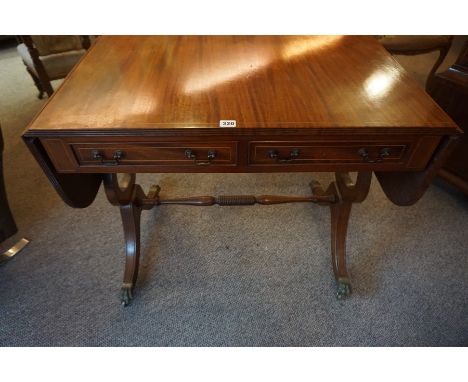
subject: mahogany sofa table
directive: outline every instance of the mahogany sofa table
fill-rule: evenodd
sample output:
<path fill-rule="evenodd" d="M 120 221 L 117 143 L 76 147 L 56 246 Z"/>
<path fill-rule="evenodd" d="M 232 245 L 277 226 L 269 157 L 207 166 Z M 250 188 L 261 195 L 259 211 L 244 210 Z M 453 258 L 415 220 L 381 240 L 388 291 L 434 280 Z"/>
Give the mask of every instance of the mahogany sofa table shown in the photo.
<path fill-rule="evenodd" d="M 419 86 L 373 38 L 349 36 L 221 36 L 121 37 L 104 36 L 99 38 L 28 127 L 23 138 L 62 199 L 73 208 L 89 207 L 103 182 L 109 202 L 120 207 L 126 245 L 126 261 L 122 292 L 122 304 L 129 304 L 138 273 L 141 211 L 163 204 L 210 205 L 237 205 L 316 202 L 330 207 L 332 264 L 338 287 L 337 298 L 350 294 L 350 280 L 346 266 L 345 244 L 348 221 L 352 204 L 363 201 L 368 193 L 373 171 L 390 201 L 400 205 L 412 205 L 422 196 L 461 132 L 456 125 Z M 228 173 L 291 172 L 336 172 L 335 181 L 325 188 L 312 181 L 310 195 L 298 196 L 247 195 L 201 196 L 173 199 L 160 197 L 159 186 L 153 186 L 146 194 L 135 181 L 135 173 Z M 349 172 L 357 172 L 356 182 L 352 182 Z"/>

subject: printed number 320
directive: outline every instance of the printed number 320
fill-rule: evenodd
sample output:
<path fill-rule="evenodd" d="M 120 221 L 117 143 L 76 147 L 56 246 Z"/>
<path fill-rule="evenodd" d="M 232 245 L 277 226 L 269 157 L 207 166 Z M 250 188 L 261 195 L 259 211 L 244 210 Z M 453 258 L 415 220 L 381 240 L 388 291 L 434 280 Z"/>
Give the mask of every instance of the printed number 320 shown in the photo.
<path fill-rule="evenodd" d="M 219 125 L 219 127 L 236 127 L 236 120 L 220 120 Z"/>

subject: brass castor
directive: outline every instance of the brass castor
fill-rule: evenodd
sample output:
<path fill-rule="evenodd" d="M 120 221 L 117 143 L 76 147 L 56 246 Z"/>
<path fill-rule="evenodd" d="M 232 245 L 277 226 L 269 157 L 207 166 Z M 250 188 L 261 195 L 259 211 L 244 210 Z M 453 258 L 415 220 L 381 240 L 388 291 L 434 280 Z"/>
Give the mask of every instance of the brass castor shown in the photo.
<path fill-rule="evenodd" d="M 351 285 L 349 281 L 350 280 L 338 280 L 337 287 L 336 297 L 338 300 L 342 300 L 350 296 L 351 292 Z"/>
<path fill-rule="evenodd" d="M 133 297 L 132 290 L 132 286 L 126 285 L 124 285 L 121 290 L 121 303 L 124 307 L 129 305 L 130 302 Z"/>

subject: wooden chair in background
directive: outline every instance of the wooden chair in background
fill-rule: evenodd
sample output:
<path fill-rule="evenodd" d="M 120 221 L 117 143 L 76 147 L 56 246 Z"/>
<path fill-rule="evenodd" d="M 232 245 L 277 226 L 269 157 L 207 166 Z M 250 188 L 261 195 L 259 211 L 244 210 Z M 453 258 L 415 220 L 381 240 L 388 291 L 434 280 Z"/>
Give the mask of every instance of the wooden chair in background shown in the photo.
<path fill-rule="evenodd" d="M 440 177 L 460 190 L 468 197 L 468 39 L 464 45 L 455 63 L 447 70 L 436 75 L 426 90 L 430 95 L 459 126 L 464 131 L 464 135 L 460 137 L 457 145 L 445 162 L 439 174 Z"/>
<path fill-rule="evenodd" d="M 21 57 L 39 92 L 39 99 L 43 97 L 44 92 L 51 96 L 53 92 L 51 81 L 58 79 L 64 78 L 70 71 L 90 46 L 90 40 L 89 36 L 19 36 L 20 43 L 17 48 L 18 52 Z"/>
<path fill-rule="evenodd" d="M 391 54 L 400 55 L 415 55 L 429 53 L 435 51 L 439 51 L 439 56 L 428 75 L 426 82 L 426 89 L 433 80 L 437 70 L 444 60 L 448 53 L 452 44 L 453 36 L 444 36 L 440 35 L 430 36 L 414 36 L 394 35 L 392 36 L 379 36 L 378 38 L 380 42 Z"/>

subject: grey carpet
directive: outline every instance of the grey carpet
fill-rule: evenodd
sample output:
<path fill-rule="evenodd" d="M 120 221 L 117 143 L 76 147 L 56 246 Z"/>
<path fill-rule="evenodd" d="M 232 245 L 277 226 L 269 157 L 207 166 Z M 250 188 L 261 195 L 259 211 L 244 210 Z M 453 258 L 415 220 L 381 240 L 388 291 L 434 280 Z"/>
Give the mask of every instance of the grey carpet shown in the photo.
<path fill-rule="evenodd" d="M 142 214 L 142 267 L 134 301 L 127 309 L 119 306 L 119 292 L 123 270 L 124 250 L 119 211 L 107 203 L 102 188 L 93 206 L 83 210 L 69 208 L 59 198 L 20 139 L 21 132 L 44 102 L 36 99 L 36 90 L 13 48 L 0 50 L 0 118 L 6 143 L 5 159 L 7 191 L 20 233 L 1 246 L 5 248 L 23 235 L 33 240 L 26 250 L 0 268 L 0 346 L 365 346 L 448 346 L 468 344 L 468 199 L 440 182 L 433 185 L 417 205 L 405 208 L 393 206 L 385 197 L 374 178 L 368 200 L 353 209 L 348 240 L 349 265 L 355 292 L 349 300 L 337 302 L 331 267 L 329 235 L 329 213 L 327 208 L 313 205 L 291 205 L 240 207 L 187 207 L 165 206 Z M 308 194 L 308 182 L 314 177 L 324 181 L 331 179 L 329 174 L 279 174 L 151 175 L 138 176 L 142 184 L 159 183 L 166 195 L 249 193 Z M 429 61 L 417 57 L 409 71 Z"/>

